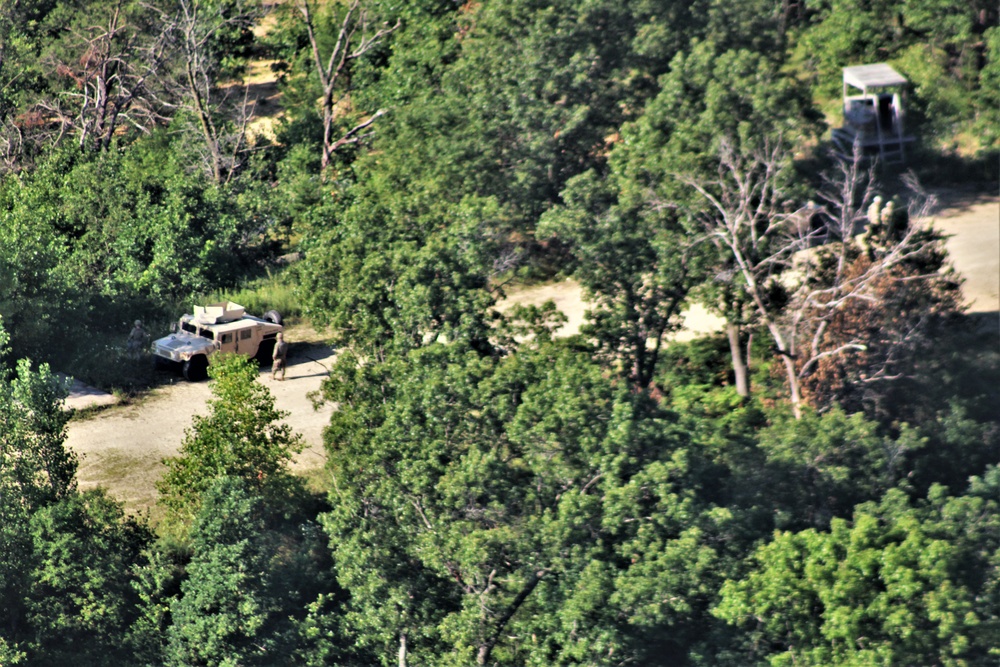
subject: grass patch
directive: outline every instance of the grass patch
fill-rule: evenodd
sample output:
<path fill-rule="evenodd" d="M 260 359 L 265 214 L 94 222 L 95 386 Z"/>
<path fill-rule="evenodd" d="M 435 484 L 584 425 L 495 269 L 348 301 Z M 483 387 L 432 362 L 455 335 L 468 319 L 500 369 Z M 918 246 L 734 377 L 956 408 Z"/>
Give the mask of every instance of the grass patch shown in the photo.
<path fill-rule="evenodd" d="M 214 291 L 195 302 L 202 303 L 213 303 L 227 301 L 232 301 L 245 307 L 248 314 L 261 315 L 270 310 L 276 310 L 284 317 L 298 317 L 302 315 L 304 308 L 292 283 L 279 273 L 253 280 L 238 288 Z"/>
<path fill-rule="evenodd" d="M 95 405 L 83 408 L 73 409 L 70 413 L 69 422 L 86 421 L 117 405 L 107 405 Z"/>
<path fill-rule="evenodd" d="M 314 468 L 295 471 L 295 474 L 300 477 L 305 481 L 306 489 L 312 493 L 326 495 L 332 486 L 332 475 L 324 466 Z"/>
<path fill-rule="evenodd" d="M 100 486 L 106 486 L 110 484 L 120 484 L 127 479 L 133 469 L 137 464 L 137 459 L 124 451 L 117 449 L 111 449 L 100 453 L 99 457 L 95 457 L 96 462 L 92 465 L 99 473 Z"/>

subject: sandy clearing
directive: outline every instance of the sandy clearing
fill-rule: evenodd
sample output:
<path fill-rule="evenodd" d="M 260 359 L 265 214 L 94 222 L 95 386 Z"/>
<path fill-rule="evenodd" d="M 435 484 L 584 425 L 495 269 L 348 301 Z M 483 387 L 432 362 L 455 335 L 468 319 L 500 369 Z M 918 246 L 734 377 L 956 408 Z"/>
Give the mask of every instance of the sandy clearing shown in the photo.
<path fill-rule="evenodd" d="M 104 487 L 132 511 L 151 507 L 156 501 L 155 481 L 163 474 L 163 458 L 177 455 L 186 429 L 190 427 L 194 415 L 207 413 L 207 401 L 211 396 L 208 383 L 189 383 L 177 378 L 173 383 L 159 387 L 138 403 L 110 408 L 87 419 L 69 423 L 66 445 L 80 456 L 78 479 L 81 489 Z M 262 369 L 260 380 L 272 390 L 277 407 L 290 413 L 286 421 L 304 438 L 306 449 L 295 458 L 292 468 L 299 471 L 314 470 L 323 466 L 325 459 L 322 443 L 322 433 L 332 414 L 332 406 L 326 405 L 315 411 L 308 394 L 319 389 L 333 358 L 333 350 L 326 345 L 293 345 L 285 381 L 271 381 L 269 369 Z"/>
<path fill-rule="evenodd" d="M 970 313 L 1000 313 L 1000 197 L 971 193 L 958 193 L 951 191 L 940 195 L 945 207 L 932 221 L 933 226 L 947 234 L 946 247 L 954 267 L 965 279 L 963 294 Z M 506 299 L 497 304 L 501 312 L 515 304 L 538 306 L 551 299 L 559 310 L 567 315 L 568 321 L 555 332 L 556 336 L 565 337 L 577 333 L 585 320 L 586 303 L 582 287 L 571 279 L 558 282 L 510 290 Z M 683 328 L 673 336 L 672 340 L 685 341 L 721 330 L 725 321 L 699 304 L 694 304 L 685 312 Z"/>
<path fill-rule="evenodd" d="M 567 322 L 552 331 L 555 337 L 566 337 L 576 334 L 584 322 L 587 305 L 584 299 L 582 286 L 574 280 L 569 279 L 563 281 L 510 289 L 506 298 L 497 303 L 497 310 L 504 312 L 515 305 L 530 306 L 540 306 L 549 300 L 553 301 L 557 309 L 567 316 Z"/>
<path fill-rule="evenodd" d="M 497 308 L 502 312 L 516 304 L 539 306 L 551 299 L 558 309 L 567 316 L 567 322 L 553 332 L 556 337 L 567 337 L 578 333 L 586 318 L 585 314 L 589 306 L 585 299 L 582 286 L 574 280 L 569 279 L 558 282 L 549 283 L 510 290 L 507 298 L 498 303 Z M 721 330 L 725 320 L 707 311 L 701 304 L 694 304 L 684 314 L 683 329 L 672 336 L 672 340 L 685 341 Z"/>
<path fill-rule="evenodd" d="M 954 206 L 945 210 L 932 221 L 934 227 L 950 235 L 946 242 L 946 247 L 956 269 L 967 281 L 963 284 L 964 297 L 971 313 L 1000 313 L 1000 198 L 988 197 L 971 204 Z"/>

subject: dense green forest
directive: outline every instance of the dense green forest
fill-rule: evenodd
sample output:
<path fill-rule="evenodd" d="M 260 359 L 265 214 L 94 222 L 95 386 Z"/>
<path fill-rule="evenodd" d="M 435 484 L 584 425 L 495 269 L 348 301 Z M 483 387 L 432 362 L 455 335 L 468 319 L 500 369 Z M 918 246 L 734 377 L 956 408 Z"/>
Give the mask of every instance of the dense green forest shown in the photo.
<path fill-rule="evenodd" d="M 995 665 L 1000 656 L 1000 356 L 995 337 L 963 314 L 961 287 L 928 216 L 923 185 L 977 182 L 996 188 L 1000 125 L 1000 15 L 987 0 L 286 0 L 0 0 L 0 665 L 950 665 Z M 310 487 L 287 466 L 301 445 L 250 361 L 220 357 L 210 368 L 212 399 L 158 485 L 163 518 L 153 526 L 102 491 L 79 491 L 56 368 L 103 386 L 136 391 L 156 378 L 121 352 L 131 319 L 162 325 L 204 295 L 277 290 L 294 294 L 294 313 L 329 331 L 339 352 L 320 398 L 338 406 L 327 430 L 328 488 Z M 888 61 L 909 79 L 910 171 L 830 151 L 830 127 L 839 124 L 842 66 Z M 570 276 L 583 286 L 591 309 L 580 335 L 554 337 L 563 316 L 550 306 L 495 309 L 509 285 Z M 680 343 L 672 338 L 692 304 L 701 304 L 727 323 L 720 334 Z M 263 61 L 276 76 L 281 102 L 258 100 L 246 73 Z"/>

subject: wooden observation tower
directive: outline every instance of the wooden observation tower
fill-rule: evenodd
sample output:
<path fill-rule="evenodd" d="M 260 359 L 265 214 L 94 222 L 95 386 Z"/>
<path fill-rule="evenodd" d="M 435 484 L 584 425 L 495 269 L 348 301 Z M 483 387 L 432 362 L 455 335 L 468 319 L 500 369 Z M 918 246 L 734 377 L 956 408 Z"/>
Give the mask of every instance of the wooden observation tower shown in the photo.
<path fill-rule="evenodd" d="M 844 126 L 833 131 L 833 140 L 845 157 L 852 155 L 854 143 L 858 143 L 866 156 L 877 152 L 880 161 L 887 163 L 896 163 L 905 161 L 905 145 L 915 138 L 904 133 L 903 93 L 908 81 L 888 64 L 876 64 L 847 67 L 843 69 L 843 100 Z M 862 94 L 847 94 L 859 89 Z"/>

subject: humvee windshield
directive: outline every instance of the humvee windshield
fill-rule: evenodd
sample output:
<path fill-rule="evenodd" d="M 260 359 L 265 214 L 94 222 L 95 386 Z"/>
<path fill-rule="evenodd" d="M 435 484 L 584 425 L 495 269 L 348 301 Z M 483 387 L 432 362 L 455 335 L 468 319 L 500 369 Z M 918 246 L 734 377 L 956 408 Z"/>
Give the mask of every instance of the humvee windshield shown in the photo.
<path fill-rule="evenodd" d="M 213 339 L 213 332 L 201 330 L 193 324 L 189 322 L 182 322 L 181 325 L 182 330 L 211 340 Z"/>

